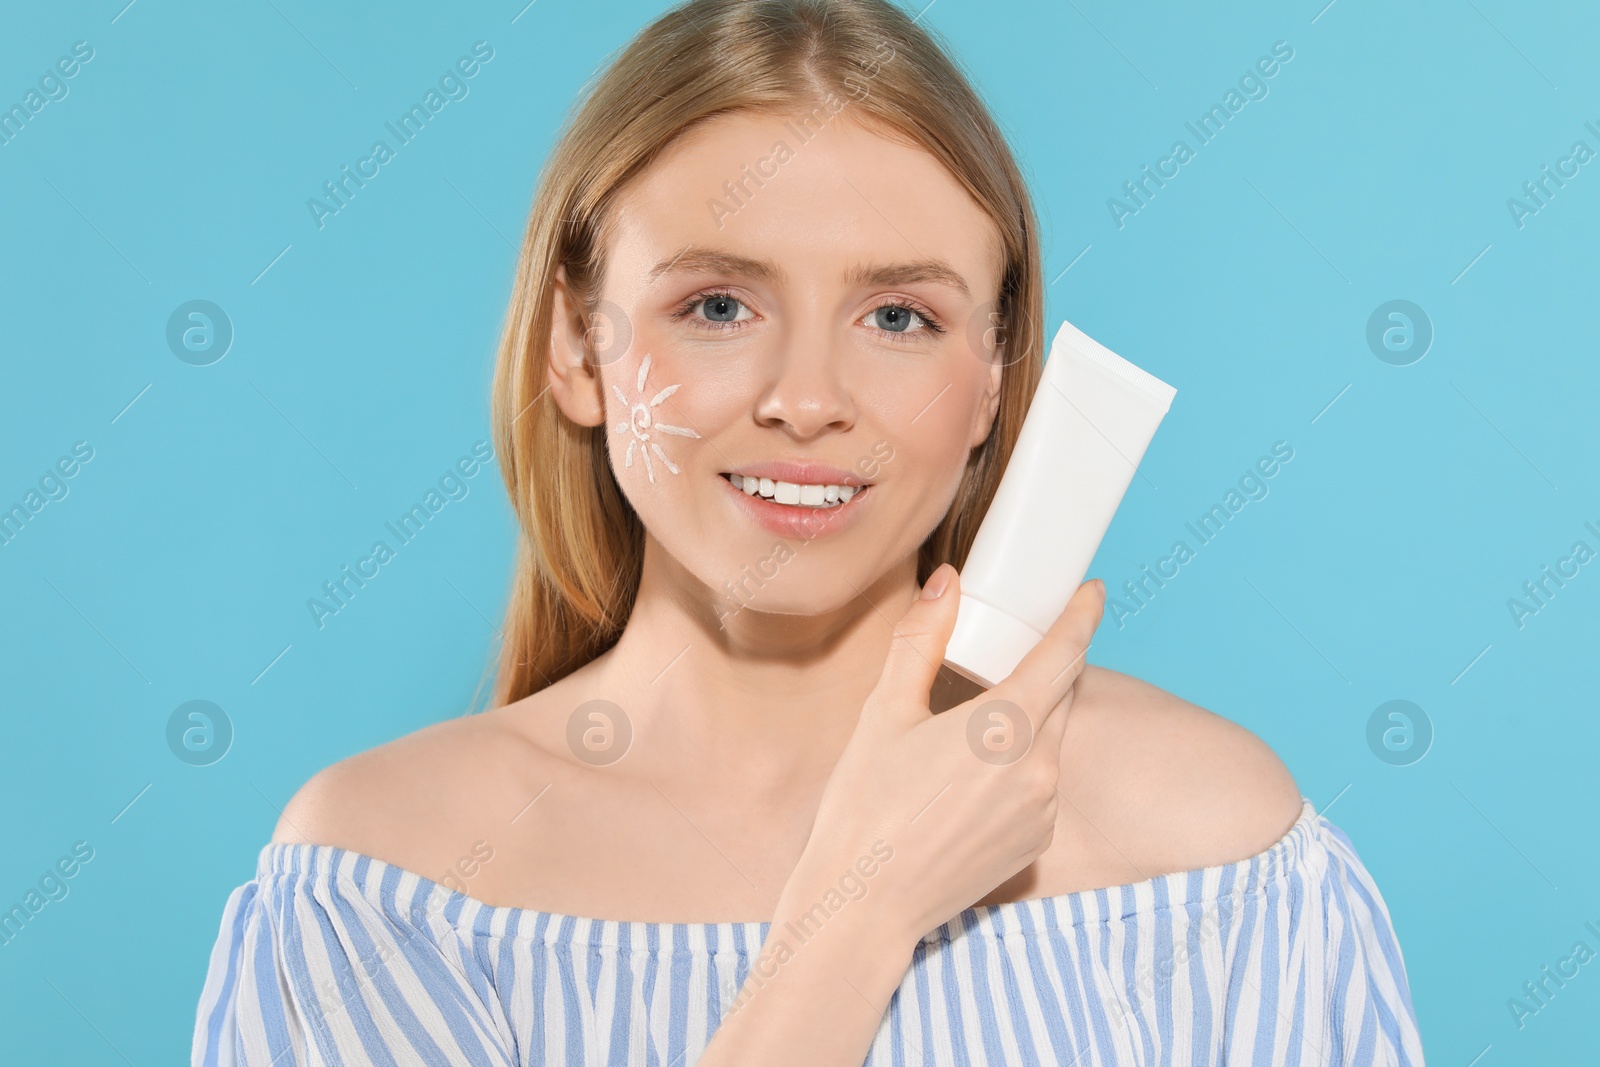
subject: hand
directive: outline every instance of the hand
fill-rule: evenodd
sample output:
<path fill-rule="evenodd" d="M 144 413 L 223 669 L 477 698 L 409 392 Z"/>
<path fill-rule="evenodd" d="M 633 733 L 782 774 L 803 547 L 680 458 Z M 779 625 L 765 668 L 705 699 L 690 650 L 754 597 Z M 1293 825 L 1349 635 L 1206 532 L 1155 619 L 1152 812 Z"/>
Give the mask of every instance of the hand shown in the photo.
<path fill-rule="evenodd" d="M 1060 753 L 1067 715 L 1090 640 L 1101 619 L 1105 597 L 1103 582 L 1084 582 L 1047 633 L 1005 680 L 983 693 L 936 716 L 929 708 L 929 693 L 956 621 L 960 578 L 952 565 L 942 564 L 898 624 L 880 680 L 866 701 L 856 728 L 826 786 L 806 849 L 780 900 L 779 917 L 800 915 L 832 889 L 837 899 L 841 877 L 853 869 L 866 890 L 843 905 L 887 929 L 907 947 L 978 900 L 1039 857 L 1052 842 L 1057 806 Z"/>

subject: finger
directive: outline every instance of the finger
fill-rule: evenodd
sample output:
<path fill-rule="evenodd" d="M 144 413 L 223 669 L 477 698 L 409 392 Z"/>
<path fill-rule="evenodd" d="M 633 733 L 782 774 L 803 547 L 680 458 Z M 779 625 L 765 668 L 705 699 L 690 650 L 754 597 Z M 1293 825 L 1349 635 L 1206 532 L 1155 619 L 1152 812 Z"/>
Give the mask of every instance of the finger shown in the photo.
<path fill-rule="evenodd" d="M 1072 708 L 1077 696 L 1078 688 L 1075 680 L 1061 700 L 1046 713 L 1045 721 L 1039 730 L 1035 743 L 1036 748 L 1043 750 L 1043 756 L 1054 762 L 1059 762 L 1064 737 Z"/>
<path fill-rule="evenodd" d="M 1095 579 L 1080 586 L 1042 639 L 1025 655 L 1015 669 L 991 691 L 1019 704 L 1032 721 L 1036 733 L 1044 726 L 1082 671 L 1086 653 L 1103 613 L 1105 594 L 1103 581 Z"/>
<path fill-rule="evenodd" d="M 959 577 L 954 567 L 945 562 L 931 574 L 925 586 L 895 626 L 882 674 L 872 694 L 876 698 L 890 698 L 869 701 L 869 706 L 876 704 L 896 708 L 918 705 L 926 715 L 927 698 L 944 657 L 947 644 L 954 629 L 959 601 Z"/>

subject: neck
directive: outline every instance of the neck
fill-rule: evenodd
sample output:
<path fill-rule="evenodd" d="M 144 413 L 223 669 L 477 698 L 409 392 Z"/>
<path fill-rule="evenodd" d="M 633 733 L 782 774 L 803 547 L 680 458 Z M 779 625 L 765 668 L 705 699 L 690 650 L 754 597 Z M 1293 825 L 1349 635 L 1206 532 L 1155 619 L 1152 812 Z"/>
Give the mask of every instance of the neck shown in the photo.
<path fill-rule="evenodd" d="M 782 609 L 797 598 L 795 590 L 769 582 L 757 597 L 738 604 L 686 571 L 648 535 L 640 588 L 622 636 L 604 658 L 599 683 L 628 712 L 637 732 L 645 765 L 666 759 L 681 767 L 687 757 L 706 772 L 754 782 L 797 783 L 825 779 L 855 726 L 862 705 L 880 677 L 896 621 L 916 596 L 915 559 L 906 560 L 829 610 L 785 613 Z"/>

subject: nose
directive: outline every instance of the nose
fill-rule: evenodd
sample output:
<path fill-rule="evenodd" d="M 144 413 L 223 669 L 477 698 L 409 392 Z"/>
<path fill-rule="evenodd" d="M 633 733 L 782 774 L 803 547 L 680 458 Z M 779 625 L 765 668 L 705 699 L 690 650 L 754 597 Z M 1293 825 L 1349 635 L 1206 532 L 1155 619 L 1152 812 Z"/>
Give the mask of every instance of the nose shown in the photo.
<path fill-rule="evenodd" d="M 846 431 L 855 424 L 856 410 L 850 391 L 842 377 L 841 347 L 818 332 L 801 331 L 785 341 L 774 355 L 774 369 L 756 404 L 755 418 L 761 426 L 782 429 L 797 440 L 811 440 L 828 432 Z"/>

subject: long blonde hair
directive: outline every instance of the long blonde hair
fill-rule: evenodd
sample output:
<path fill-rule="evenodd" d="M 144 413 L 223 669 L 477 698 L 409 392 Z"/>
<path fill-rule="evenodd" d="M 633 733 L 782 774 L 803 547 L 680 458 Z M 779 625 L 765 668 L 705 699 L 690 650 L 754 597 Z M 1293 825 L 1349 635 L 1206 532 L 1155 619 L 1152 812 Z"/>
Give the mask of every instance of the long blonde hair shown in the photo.
<path fill-rule="evenodd" d="M 565 417 L 546 390 L 555 273 L 564 266 L 569 289 L 591 323 L 599 305 L 609 211 L 615 192 L 684 131 L 716 115 L 736 111 L 794 115 L 847 96 L 852 114 L 938 158 L 993 220 L 1001 240 L 1005 267 L 993 327 L 1006 342 L 997 420 L 985 442 L 972 450 L 952 507 L 919 548 L 918 583 L 946 560 L 960 568 L 1014 443 L 1042 371 L 1043 292 L 1036 216 L 1016 161 L 989 111 L 933 34 L 888 0 L 693 0 L 659 16 L 634 38 L 584 96 L 543 167 L 527 224 L 494 374 L 491 420 L 495 447 L 520 530 L 492 706 L 500 706 L 537 692 L 601 654 L 616 642 L 632 610 L 642 571 L 644 529 L 610 470 L 604 426 L 583 428 Z"/>

